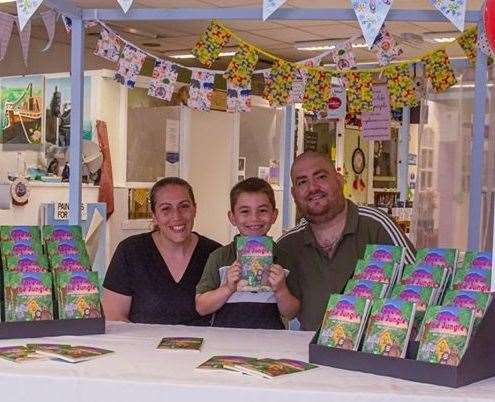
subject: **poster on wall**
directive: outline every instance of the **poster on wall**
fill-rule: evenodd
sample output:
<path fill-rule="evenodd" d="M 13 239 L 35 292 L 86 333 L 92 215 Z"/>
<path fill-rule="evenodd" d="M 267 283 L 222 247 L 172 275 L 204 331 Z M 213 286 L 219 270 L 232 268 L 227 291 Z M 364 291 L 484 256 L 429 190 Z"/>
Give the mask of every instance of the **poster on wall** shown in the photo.
<path fill-rule="evenodd" d="M 362 137 L 368 140 L 385 141 L 391 140 L 391 113 L 388 90 L 386 85 L 373 85 L 373 112 L 364 112 L 361 114 L 362 128 Z"/>
<path fill-rule="evenodd" d="M 0 143 L 5 144 L 41 144 L 42 138 L 42 125 L 44 77 L 41 75 L 34 75 L 32 76 L 0 78 Z"/>
<path fill-rule="evenodd" d="M 45 102 L 46 112 L 45 139 L 46 143 L 53 144 L 59 146 L 66 146 L 70 145 L 70 122 L 71 100 L 71 84 L 70 77 L 63 77 L 59 78 L 46 78 Z M 84 105 L 83 128 L 83 139 L 92 140 L 93 134 L 91 119 L 91 77 L 85 77 L 84 82 Z"/>

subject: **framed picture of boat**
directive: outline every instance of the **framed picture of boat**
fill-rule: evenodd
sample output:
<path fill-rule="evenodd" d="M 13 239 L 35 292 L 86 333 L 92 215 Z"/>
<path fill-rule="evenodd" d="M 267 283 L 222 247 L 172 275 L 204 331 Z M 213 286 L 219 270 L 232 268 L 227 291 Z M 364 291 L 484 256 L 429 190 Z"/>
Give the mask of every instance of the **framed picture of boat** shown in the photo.
<path fill-rule="evenodd" d="M 0 143 L 7 144 L 41 144 L 43 136 L 43 121 L 44 77 L 41 75 L 32 75 L 32 76 L 0 78 Z"/>

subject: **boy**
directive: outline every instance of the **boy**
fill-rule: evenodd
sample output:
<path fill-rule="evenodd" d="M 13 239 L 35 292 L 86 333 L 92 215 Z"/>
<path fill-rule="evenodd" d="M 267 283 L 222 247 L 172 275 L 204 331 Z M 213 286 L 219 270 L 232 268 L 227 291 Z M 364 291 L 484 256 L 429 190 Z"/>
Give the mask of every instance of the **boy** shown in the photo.
<path fill-rule="evenodd" d="M 291 264 L 286 254 L 274 243 L 273 248 L 274 263 L 270 269 L 268 279 L 272 292 L 236 292 L 241 272 L 236 253 L 236 237 L 233 242 L 213 252 L 208 259 L 201 279 L 196 288 L 196 309 L 200 315 L 215 314 L 212 325 L 224 327 L 245 328 L 284 329 L 281 315 L 291 320 L 297 313 L 300 306 L 299 300 L 294 297 L 288 287 L 286 281 L 285 269 L 290 269 Z M 242 236 L 265 236 L 277 218 L 278 212 L 275 206 L 275 198 L 273 190 L 267 182 L 261 179 L 252 177 L 240 182 L 231 189 L 230 196 L 230 205 L 231 209 L 228 213 L 229 220 L 239 231 Z M 289 283 L 294 282 L 289 275 Z"/>

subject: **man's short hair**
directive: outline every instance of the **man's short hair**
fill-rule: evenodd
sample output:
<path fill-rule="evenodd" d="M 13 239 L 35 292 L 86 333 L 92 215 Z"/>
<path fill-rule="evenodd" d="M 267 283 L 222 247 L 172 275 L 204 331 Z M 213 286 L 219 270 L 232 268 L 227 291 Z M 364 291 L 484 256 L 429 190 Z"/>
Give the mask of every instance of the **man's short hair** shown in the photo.
<path fill-rule="evenodd" d="M 245 193 L 258 193 L 265 194 L 267 197 L 274 210 L 276 208 L 275 197 L 274 192 L 270 184 L 264 180 L 256 177 L 250 177 L 238 183 L 231 189 L 230 194 L 230 206 L 232 213 L 234 210 L 240 194 Z"/>
<path fill-rule="evenodd" d="M 335 166 L 329 158 L 327 154 L 322 153 L 314 151 L 306 151 L 295 157 L 291 167 L 290 174 L 292 182 L 294 182 L 294 179 L 293 174 L 294 168 L 297 162 L 304 159 L 316 159 L 320 158 L 327 162 L 334 170 Z"/>

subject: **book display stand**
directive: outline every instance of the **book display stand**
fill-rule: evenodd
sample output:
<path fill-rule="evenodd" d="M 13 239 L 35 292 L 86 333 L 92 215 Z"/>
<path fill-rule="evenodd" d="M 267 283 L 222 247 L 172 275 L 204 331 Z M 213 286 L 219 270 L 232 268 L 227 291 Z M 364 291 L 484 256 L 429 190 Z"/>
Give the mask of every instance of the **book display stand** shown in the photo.
<path fill-rule="evenodd" d="M 309 346 L 309 362 L 343 369 L 368 373 L 419 382 L 457 388 L 495 376 L 495 343 L 492 338 L 495 331 L 495 303 L 491 302 L 481 323 L 474 329 L 467 348 L 458 366 L 436 364 L 415 360 L 418 349 L 419 343 L 411 339 L 405 359 L 379 355 L 362 352 L 329 347 L 317 344 L 319 330 L 314 336 Z"/>

